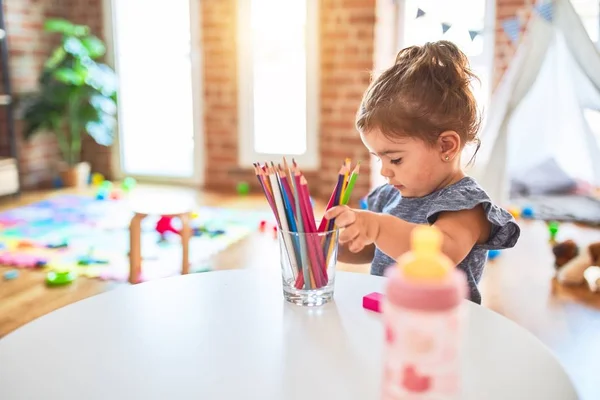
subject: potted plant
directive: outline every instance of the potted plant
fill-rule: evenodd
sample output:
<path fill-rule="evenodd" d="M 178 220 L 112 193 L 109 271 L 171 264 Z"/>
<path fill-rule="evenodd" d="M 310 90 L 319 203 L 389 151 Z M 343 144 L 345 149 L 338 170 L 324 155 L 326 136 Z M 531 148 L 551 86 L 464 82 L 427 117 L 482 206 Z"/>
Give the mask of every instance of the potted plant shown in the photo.
<path fill-rule="evenodd" d="M 24 136 L 27 140 L 37 133 L 43 131 L 50 131 L 56 136 L 62 158 L 62 162 L 59 168 L 64 186 L 70 187 L 80 187 L 87 185 L 90 172 L 90 164 L 81 161 L 81 147 L 84 136 L 88 134 L 100 145 L 108 146 L 112 144 L 116 128 L 117 100 L 117 78 L 113 69 L 98 61 L 106 53 L 106 47 L 100 39 L 91 34 L 88 26 L 76 25 L 64 19 L 48 19 L 44 25 L 45 32 L 61 34 L 60 42 L 47 60 L 40 77 L 38 91 L 32 95 L 25 98 L 23 104 Z"/>

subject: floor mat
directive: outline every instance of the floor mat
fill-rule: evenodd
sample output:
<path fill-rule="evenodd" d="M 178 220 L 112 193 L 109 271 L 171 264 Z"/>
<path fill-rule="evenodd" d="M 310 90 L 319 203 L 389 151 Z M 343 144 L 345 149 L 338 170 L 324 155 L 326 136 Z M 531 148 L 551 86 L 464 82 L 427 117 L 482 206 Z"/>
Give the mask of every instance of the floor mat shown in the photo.
<path fill-rule="evenodd" d="M 64 195 L 0 213 L 0 264 L 24 268 L 46 268 L 76 271 L 79 275 L 108 280 L 126 281 L 129 275 L 129 232 L 128 227 L 132 214 L 125 200 L 97 200 L 93 197 Z M 201 207 L 194 211 L 197 217 L 191 222 L 197 234 L 190 240 L 190 260 L 192 272 L 205 271 L 210 258 L 257 230 L 261 220 L 269 220 L 271 215 L 266 210 L 241 210 L 212 207 Z M 170 234 L 163 241 L 155 228 L 159 216 L 148 216 L 142 223 L 142 275 L 141 279 L 145 281 L 179 274 L 181 269 L 181 246 L 178 234 Z M 173 220 L 173 226 L 178 229 L 177 220 Z"/>
<path fill-rule="evenodd" d="M 532 208 L 533 212 L 533 218 L 546 221 L 553 220 L 564 222 L 575 222 L 595 226 L 600 226 L 600 201 L 594 197 L 579 195 L 556 195 L 554 196 L 534 196 L 515 199 L 510 201 L 515 205 L 521 207 L 528 206 Z"/>

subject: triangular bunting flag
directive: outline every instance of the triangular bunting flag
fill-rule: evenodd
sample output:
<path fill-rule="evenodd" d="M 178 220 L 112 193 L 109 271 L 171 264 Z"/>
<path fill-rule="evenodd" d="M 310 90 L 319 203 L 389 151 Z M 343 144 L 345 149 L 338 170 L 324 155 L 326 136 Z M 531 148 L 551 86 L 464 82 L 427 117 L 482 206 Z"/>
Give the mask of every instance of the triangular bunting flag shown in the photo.
<path fill-rule="evenodd" d="M 421 17 L 425 16 L 426 13 L 422 10 L 423 9 L 418 8 L 416 17 L 417 19 Z"/>
<path fill-rule="evenodd" d="M 480 32 L 475 30 L 469 30 L 469 34 L 472 41 L 480 34 Z"/>
<path fill-rule="evenodd" d="M 508 35 L 512 42 L 516 42 L 519 40 L 520 26 L 520 21 L 518 17 L 515 17 L 504 20 L 502 23 L 504 31 Z"/>
<path fill-rule="evenodd" d="M 448 23 L 441 23 L 442 28 L 443 32 L 444 33 L 445 33 L 450 29 L 452 25 Z"/>
<path fill-rule="evenodd" d="M 539 4 L 535 6 L 535 9 L 538 14 L 548 22 L 552 22 L 553 18 L 553 5 L 550 1 L 550 3 Z"/>

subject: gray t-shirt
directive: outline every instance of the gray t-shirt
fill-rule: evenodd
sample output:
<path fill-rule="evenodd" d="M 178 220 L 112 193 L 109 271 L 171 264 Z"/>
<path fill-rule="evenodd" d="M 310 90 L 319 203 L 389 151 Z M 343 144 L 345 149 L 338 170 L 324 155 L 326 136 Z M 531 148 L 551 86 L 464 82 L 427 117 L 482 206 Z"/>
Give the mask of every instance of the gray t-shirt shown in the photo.
<path fill-rule="evenodd" d="M 393 186 L 386 184 L 374 189 L 367 197 L 368 209 L 375 212 L 390 214 L 409 222 L 419 224 L 433 224 L 441 212 L 456 211 L 471 209 L 481 204 L 492 227 L 490 236 L 487 242 L 483 244 L 476 244 L 458 267 L 466 273 L 468 282 L 471 301 L 480 304 L 482 298 L 477 286 L 482 274 L 487 258 L 487 250 L 511 248 L 515 245 L 520 235 L 520 229 L 512 215 L 503 209 L 493 204 L 485 192 L 472 177 L 465 177 L 459 181 L 424 197 L 412 198 L 403 198 L 398 190 Z M 386 268 L 395 263 L 395 260 L 376 248 L 371 267 L 371 274 L 383 276 Z"/>

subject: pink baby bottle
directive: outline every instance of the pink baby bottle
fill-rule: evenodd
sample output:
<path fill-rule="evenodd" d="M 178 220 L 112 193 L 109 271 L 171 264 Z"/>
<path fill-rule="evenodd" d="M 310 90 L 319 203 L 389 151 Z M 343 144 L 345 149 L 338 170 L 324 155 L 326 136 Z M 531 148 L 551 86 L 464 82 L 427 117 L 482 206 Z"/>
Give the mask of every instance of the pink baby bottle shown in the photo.
<path fill-rule="evenodd" d="M 386 337 L 382 389 L 382 400 L 457 400 L 461 398 L 461 353 L 462 333 L 465 321 L 461 304 L 466 294 L 466 278 L 463 272 L 457 269 L 450 259 L 442 253 L 442 234 L 436 227 L 423 225 L 415 228 L 412 233 L 411 250 L 397 260 L 397 266 L 391 269 L 382 308 Z"/>

